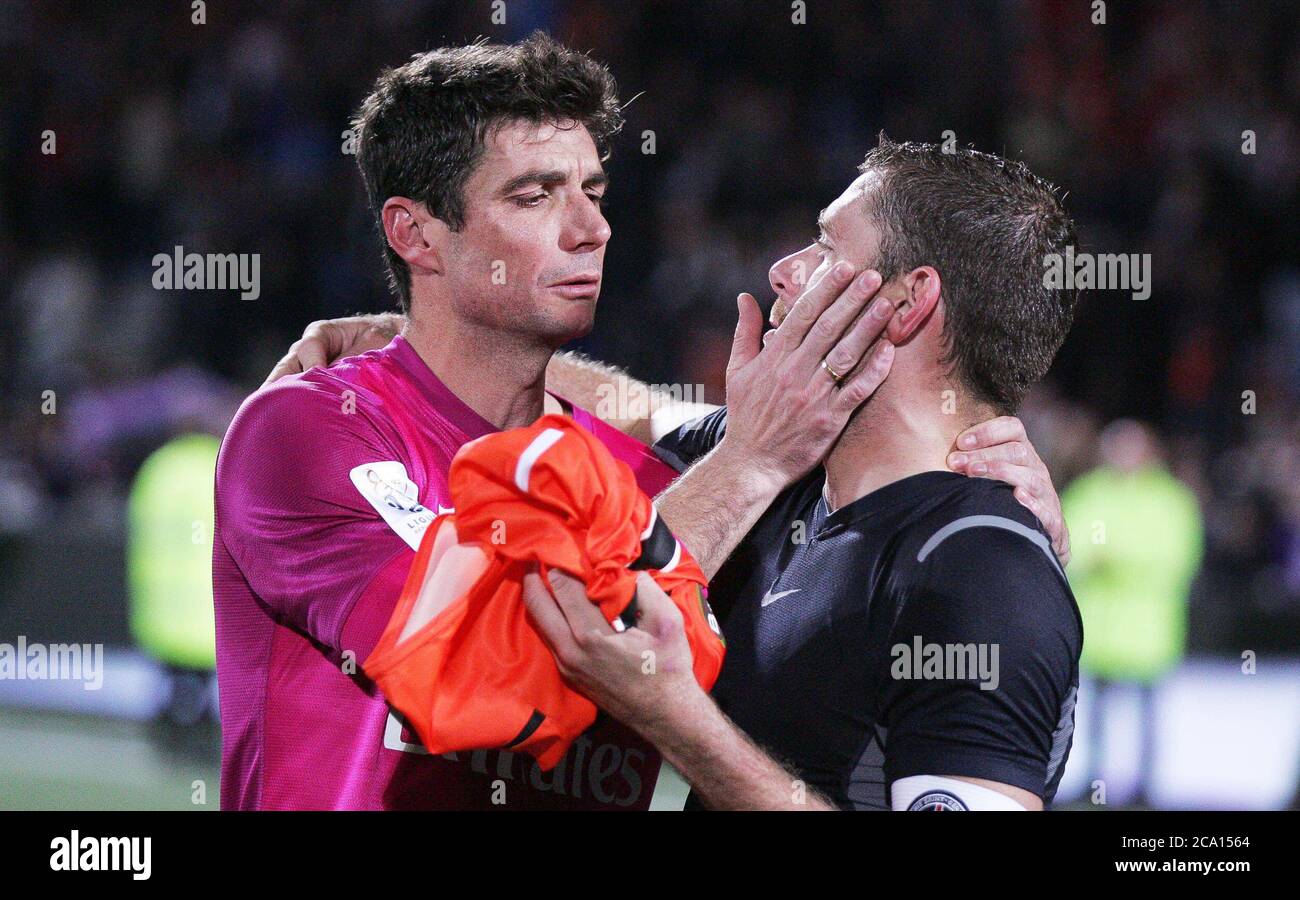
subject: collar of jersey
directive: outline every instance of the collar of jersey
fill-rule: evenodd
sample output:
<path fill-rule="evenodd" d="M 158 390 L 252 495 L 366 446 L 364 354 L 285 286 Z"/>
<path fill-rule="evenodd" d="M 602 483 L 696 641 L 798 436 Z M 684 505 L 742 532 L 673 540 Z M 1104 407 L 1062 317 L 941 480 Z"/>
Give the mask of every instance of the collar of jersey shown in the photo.
<path fill-rule="evenodd" d="M 403 336 L 397 335 L 391 343 L 393 356 L 418 385 L 434 406 L 470 440 L 499 431 L 497 427 L 477 413 L 440 380 Z M 565 399 L 548 391 L 582 427 L 590 429 L 589 422 L 579 415 L 580 410 Z"/>
<path fill-rule="evenodd" d="M 932 495 L 938 485 L 968 477 L 950 471 L 926 471 L 903 478 L 883 486 L 829 513 L 824 494 L 825 485 L 824 478 L 817 502 L 817 511 L 820 523 L 816 531 L 817 537 L 825 537 L 869 516 L 878 516 L 895 507 L 913 504 Z"/>

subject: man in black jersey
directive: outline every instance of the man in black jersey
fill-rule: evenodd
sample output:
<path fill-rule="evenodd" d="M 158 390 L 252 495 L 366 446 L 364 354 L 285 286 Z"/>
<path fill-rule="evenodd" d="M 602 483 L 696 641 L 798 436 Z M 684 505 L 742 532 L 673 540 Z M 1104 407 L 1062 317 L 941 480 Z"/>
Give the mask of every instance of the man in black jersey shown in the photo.
<path fill-rule="evenodd" d="M 689 653 L 674 606 L 645 578 L 638 594 L 640 626 L 616 635 L 571 579 L 557 574 L 550 591 L 534 576 L 527 597 L 531 614 L 556 651 L 562 671 L 605 710 L 641 731 L 685 777 L 705 806 L 729 808 L 1042 809 L 1056 793 L 1070 745 L 1083 630 L 1063 570 L 1038 519 L 1016 502 L 1010 485 L 949 472 L 949 462 L 979 474 L 978 459 L 952 460 L 956 440 L 970 424 L 1015 411 L 1029 387 L 1046 372 L 1073 319 L 1075 292 L 1044 287 L 1044 262 L 1075 242 L 1073 226 L 1050 187 L 1020 164 L 965 149 L 945 154 L 938 145 L 894 144 L 882 139 L 848 189 L 822 212 L 818 241 L 772 266 L 775 324 L 787 314 L 812 323 L 818 311 L 801 308 L 802 286 L 841 263 L 880 271 L 893 313 L 882 339 L 896 348 L 890 377 L 855 414 L 822 466 L 786 488 L 736 547 L 708 548 L 731 556 L 712 582 L 710 596 L 728 639 L 728 657 L 711 701 L 690 677 Z M 683 469 L 709 454 L 727 433 L 725 407 L 679 428 L 656 445 L 662 457 Z M 759 354 L 739 329 L 728 382 Z M 852 377 L 828 357 L 815 376 L 839 382 Z M 788 340 L 792 329 L 777 328 L 768 339 Z"/>

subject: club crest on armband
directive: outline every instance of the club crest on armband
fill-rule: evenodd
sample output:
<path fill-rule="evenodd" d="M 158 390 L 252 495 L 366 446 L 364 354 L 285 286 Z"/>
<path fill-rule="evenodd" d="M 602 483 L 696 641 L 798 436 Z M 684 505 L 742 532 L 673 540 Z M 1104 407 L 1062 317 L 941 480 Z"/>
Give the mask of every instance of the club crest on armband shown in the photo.
<path fill-rule="evenodd" d="M 955 795 L 945 791 L 932 791 L 920 796 L 909 806 L 908 811 L 968 811 L 968 807 Z"/>

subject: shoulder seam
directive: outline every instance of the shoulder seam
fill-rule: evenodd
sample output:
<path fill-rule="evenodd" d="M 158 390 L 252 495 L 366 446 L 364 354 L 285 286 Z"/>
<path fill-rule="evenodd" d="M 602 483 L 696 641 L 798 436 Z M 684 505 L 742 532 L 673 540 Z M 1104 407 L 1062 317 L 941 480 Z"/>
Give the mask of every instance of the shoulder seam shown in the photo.
<path fill-rule="evenodd" d="M 1042 550 L 1063 580 L 1069 581 L 1048 540 L 1043 534 L 1007 517 L 991 515 L 970 515 L 956 519 L 936 531 L 921 547 L 916 558 L 918 563 L 922 563 L 945 540 L 958 532 L 972 528 L 985 527 L 998 528 L 1015 534 L 1026 539 Z"/>

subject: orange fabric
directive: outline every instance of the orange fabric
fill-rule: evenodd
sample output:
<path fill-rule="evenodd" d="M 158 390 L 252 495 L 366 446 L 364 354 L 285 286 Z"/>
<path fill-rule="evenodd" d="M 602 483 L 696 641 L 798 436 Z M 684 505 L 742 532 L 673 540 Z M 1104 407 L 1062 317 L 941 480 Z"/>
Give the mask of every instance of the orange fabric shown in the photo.
<path fill-rule="evenodd" d="M 438 517 L 426 531 L 394 614 L 364 668 L 433 754 L 484 748 L 506 748 L 530 753 L 548 771 L 562 758 L 570 743 L 596 720 L 596 706 L 565 684 L 548 648 L 529 622 L 522 597 L 522 578 L 536 562 L 544 574 L 556 567 L 584 581 L 590 598 L 613 624 L 634 600 L 637 558 L 655 551 L 655 568 L 639 561 L 683 613 L 696 679 L 706 691 L 713 688 L 726 650 L 705 597 L 706 579 L 691 555 L 659 525 L 651 501 L 638 489 L 631 470 L 589 433 L 564 416 L 548 415 L 527 427 L 485 436 L 464 446 L 451 463 L 449 485 L 456 511 Z M 420 593 L 435 569 L 430 563 L 437 537 L 448 521 L 454 521 L 459 543 L 478 547 L 488 556 L 488 569 L 463 593 L 401 643 L 397 643 Z"/>

